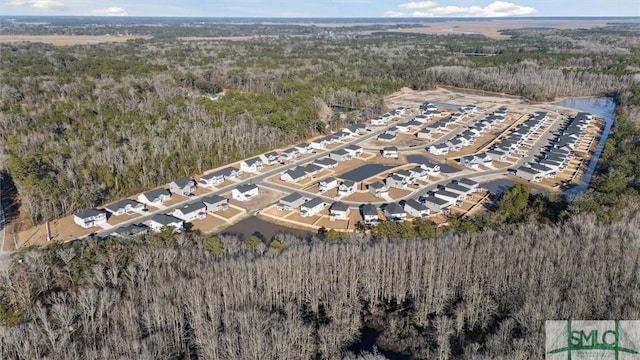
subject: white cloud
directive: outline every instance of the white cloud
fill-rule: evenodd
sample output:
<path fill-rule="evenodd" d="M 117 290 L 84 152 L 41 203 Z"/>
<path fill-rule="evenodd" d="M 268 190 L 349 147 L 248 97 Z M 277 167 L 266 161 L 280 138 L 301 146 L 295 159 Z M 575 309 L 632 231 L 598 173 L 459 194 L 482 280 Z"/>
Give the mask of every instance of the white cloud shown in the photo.
<path fill-rule="evenodd" d="M 463 7 L 457 6 L 440 6 L 436 3 L 431 1 L 424 1 L 420 2 L 411 2 L 398 5 L 401 9 L 416 10 L 409 14 L 402 12 L 390 11 L 385 12 L 385 16 L 392 17 L 400 17 L 404 16 L 419 17 L 496 17 L 515 16 L 530 15 L 538 12 L 533 7 L 523 6 L 508 2 L 502 1 L 496 1 L 484 7 L 476 6 Z"/>
<path fill-rule="evenodd" d="M 32 8 L 37 9 L 46 10 L 65 11 L 70 10 L 63 2 L 55 0 L 11 0 L 8 5 L 17 6 L 22 6 L 27 5 Z"/>
<path fill-rule="evenodd" d="M 399 6 L 400 8 L 405 9 L 425 9 L 434 8 L 438 6 L 436 2 L 430 1 L 422 1 L 420 2 L 412 2 L 401 4 Z"/>
<path fill-rule="evenodd" d="M 94 10 L 90 13 L 93 15 L 100 16 L 128 16 L 128 12 L 124 9 L 120 7 L 108 7 L 110 8 L 98 9 Z"/>

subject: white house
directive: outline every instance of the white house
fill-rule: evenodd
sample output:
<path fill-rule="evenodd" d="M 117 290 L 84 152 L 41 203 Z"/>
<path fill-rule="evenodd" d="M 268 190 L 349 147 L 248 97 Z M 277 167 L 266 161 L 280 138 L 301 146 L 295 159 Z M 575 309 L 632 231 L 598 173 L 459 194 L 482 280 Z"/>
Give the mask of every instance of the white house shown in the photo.
<path fill-rule="evenodd" d="M 313 216 L 320 212 L 326 205 L 322 198 L 316 197 L 300 205 L 300 215 L 303 217 L 308 217 Z"/>
<path fill-rule="evenodd" d="M 387 120 L 387 119 L 381 117 L 379 118 L 371 119 L 370 121 L 372 126 L 382 126 L 386 124 Z"/>
<path fill-rule="evenodd" d="M 344 149 L 339 149 L 331 152 L 330 151 L 329 158 L 330 158 L 339 162 L 346 161 L 351 159 L 351 155 Z"/>
<path fill-rule="evenodd" d="M 409 170 L 410 176 L 412 178 L 418 180 L 423 180 L 421 181 L 427 180 L 430 172 L 420 166 L 417 166 Z"/>
<path fill-rule="evenodd" d="M 171 193 L 180 195 L 185 196 L 191 196 L 195 193 L 196 189 L 196 185 L 195 181 L 191 178 L 184 178 L 173 181 L 170 185 L 170 189 Z"/>
<path fill-rule="evenodd" d="M 228 209 L 228 199 L 223 197 L 215 194 L 210 196 L 202 198 L 203 203 L 206 207 L 206 211 L 210 212 L 214 212 L 221 211 Z"/>
<path fill-rule="evenodd" d="M 419 138 L 423 139 L 427 139 L 431 138 L 432 134 L 432 129 L 431 129 L 427 127 L 427 128 L 422 129 L 416 133 L 416 137 Z"/>
<path fill-rule="evenodd" d="M 107 206 L 105 208 L 108 212 L 115 216 L 119 216 L 121 215 L 128 214 L 131 212 L 140 212 L 144 210 L 144 204 L 134 200 L 130 199 L 123 199 Z"/>
<path fill-rule="evenodd" d="M 407 180 L 407 179 L 401 177 L 396 174 L 391 174 L 385 179 L 385 183 L 389 188 L 406 189 L 407 185 L 408 185 Z"/>
<path fill-rule="evenodd" d="M 377 140 L 381 142 L 391 142 L 397 138 L 397 134 L 396 133 L 392 133 L 386 132 L 382 134 L 380 134 L 377 138 Z"/>
<path fill-rule="evenodd" d="M 430 210 L 423 204 L 413 199 L 409 199 L 404 202 L 403 209 L 409 214 L 417 218 L 424 218 L 430 216 Z"/>
<path fill-rule="evenodd" d="M 94 226 L 98 226 L 106 224 L 107 218 L 106 212 L 104 210 L 92 209 L 88 209 L 79 212 L 75 214 L 73 218 L 75 223 L 80 226 L 84 228 L 89 228 Z"/>
<path fill-rule="evenodd" d="M 216 172 L 212 172 L 208 174 L 201 176 L 200 181 L 199 181 L 202 186 L 213 186 L 218 185 L 223 183 L 225 179 L 224 174 L 221 170 Z"/>
<path fill-rule="evenodd" d="M 307 201 L 308 199 L 304 197 L 300 194 L 296 192 L 290 194 L 279 200 L 277 207 L 280 210 L 286 211 L 290 211 L 297 208 Z"/>
<path fill-rule="evenodd" d="M 329 169 L 337 167 L 338 163 L 339 162 L 335 160 L 328 157 L 325 157 L 314 160 L 313 164 L 314 164 L 324 169 Z"/>
<path fill-rule="evenodd" d="M 247 201 L 254 197 L 258 195 L 258 187 L 254 184 L 244 184 L 246 185 L 241 185 L 237 187 L 232 190 L 232 198 L 233 198 L 239 201 Z"/>
<path fill-rule="evenodd" d="M 284 162 L 291 161 L 295 160 L 299 155 L 299 151 L 294 148 L 290 148 L 285 150 L 280 154 L 280 161 Z"/>
<path fill-rule="evenodd" d="M 329 178 L 324 179 L 319 182 L 319 192 L 325 192 L 332 189 L 337 187 L 338 185 L 338 181 L 337 179 L 333 177 L 329 177 Z"/>
<path fill-rule="evenodd" d="M 260 157 L 256 157 L 251 159 L 243 160 L 240 164 L 240 169 L 245 172 L 255 173 L 261 171 L 263 166 L 263 162 L 261 158 Z"/>
<path fill-rule="evenodd" d="M 376 182 L 368 185 L 368 188 L 371 193 L 375 196 L 381 198 L 389 195 L 389 190 L 388 186 L 380 182 Z"/>
<path fill-rule="evenodd" d="M 516 176 L 523 178 L 530 181 L 534 181 L 538 182 L 541 181 L 543 176 L 536 170 L 523 166 L 521 166 L 516 169 Z"/>
<path fill-rule="evenodd" d="M 362 215 L 364 223 L 369 225 L 373 225 L 378 224 L 379 220 L 378 210 L 377 209 L 375 205 L 371 204 L 364 204 L 362 207 Z"/>
<path fill-rule="evenodd" d="M 435 163 L 429 162 L 427 162 L 420 165 L 421 168 L 429 172 L 429 174 L 433 175 L 437 175 L 440 173 L 441 169 L 439 165 Z"/>
<path fill-rule="evenodd" d="M 283 173 L 280 178 L 283 181 L 296 183 L 306 178 L 307 174 L 304 170 L 299 167 L 296 167 L 298 168 L 288 170 Z"/>
<path fill-rule="evenodd" d="M 326 139 L 322 138 L 322 139 L 313 140 L 310 144 L 310 146 L 314 149 L 325 149 L 328 143 Z"/>
<path fill-rule="evenodd" d="M 352 144 L 351 144 L 347 146 L 343 149 L 352 157 L 359 157 L 363 152 L 363 148 L 359 146 Z"/>
<path fill-rule="evenodd" d="M 458 193 L 454 193 L 449 191 L 443 190 L 439 190 L 435 192 L 434 191 L 433 196 L 437 197 L 457 206 L 461 206 L 462 204 L 462 195 Z"/>
<path fill-rule="evenodd" d="M 422 203 L 431 211 L 436 212 L 449 213 L 449 208 L 451 204 L 449 201 L 433 196 L 429 196 L 421 199 Z"/>
<path fill-rule="evenodd" d="M 174 232 L 180 232 L 184 230 L 184 221 L 173 216 L 165 214 L 154 214 L 149 222 L 149 227 L 154 231 L 158 232 L 165 226 L 172 227 Z"/>
<path fill-rule="evenodd" d="M 344 220 L 348 219 L 350 210 L 349 206 L 341 202 L 336 202 L 331 205 L 329 217 L 330 221 L 339 220 Z"/>
<path fill-rule="evenodd" d="M 407 212 L 399 205 L 395 202 L 388 204 L 384 209 L 384 213 L 387 218 L 387 219 L 399 222 L 406 220 L 407 216 Z"/>
<path fill-rule="evenodd" d="M 465 199 L 470 200 L 471 200 L 472 195 L 473 191 L 471 189 L 453 182 L 446 184 L 443 186 L 445 190 L 454 193 L 458 193 L 462 195 Z"/>
<path fill-rule="evenodd" d="M 279 161 L 280 157 L 277 152 L 273 151 L 274 152 L 270 152 L 263 155 L 264 159 L 263 164 L 271 166 L 277 164 Z"/>
<path fill-rule="evenodd" d="M 340 185 L 338 189 L 338 196 L 341 197 L 345 197 L 350 195 L 356 192 L 356 183 L 352 181 L 348 180 L 344 180 Z"/>
<path fill-rule="evenodd" d="M 398 156 L 399 156 L 397 147 L 393 146 L 389 146 L 391 147 L 384 147 L 382 150 L 382 156 L 385 158 L 398 158 Z"/>
<path fill-rule="evenodd" d="M 462 179 L 455 180 L 453 181 L 459 185 L 469 188 L 473 192 L 477 192 L 480 190 L 479 186 L 480 186 L 479 182 L 477 182 L 468 178 L 460 178 Z"/>
<path fill-rule="evenodd" d="M 171 214 L 177 218 L 182 220 L 186 222 L 190 222 L 196 219 L 202 219 L 206 218 L 206 206 L 201 202 L 196 202 L 194 203 L 188 204 L 174 210 Z"/>
<path fill-rule="evenodd" d="M 297 145 L 293 148 L 300 154 L 307 154 L 312 152 L 313 151 L 313 147 L 310 144 L 306 143 L 301 143 Z"/>
<path fill-rule="evenodd" d="M 138 201 L 142 203 L 154 206 L 160 205 L 164 202 L 170 199 L 171 194 L 168 190 L 163 188 L 159 188 L 143 193 L 138 196 Z"/>
<path fill-rule="evenodd" d="M 445 144 L 436 144 L 438 145 L 433 145 L 429 147 L 429 152 L 436 155 L 444 155 L 448 154 L 449 150 L 449 147 Z"/>

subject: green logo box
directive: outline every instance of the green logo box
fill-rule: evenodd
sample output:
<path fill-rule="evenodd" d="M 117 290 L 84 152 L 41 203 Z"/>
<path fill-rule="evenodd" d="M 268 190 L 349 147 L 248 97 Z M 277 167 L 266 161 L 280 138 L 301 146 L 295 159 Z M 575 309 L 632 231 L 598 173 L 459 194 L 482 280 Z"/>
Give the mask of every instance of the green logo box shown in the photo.
<path fill-rule="evenodd" d="M 545 348 L 546 360 L 579 360 L 586 359 L 593 360 L 597 359 L 608 360 L 640 360 L 640 321 L 630 320 L 551 320 L 545 322 L 546 340 Z"/>

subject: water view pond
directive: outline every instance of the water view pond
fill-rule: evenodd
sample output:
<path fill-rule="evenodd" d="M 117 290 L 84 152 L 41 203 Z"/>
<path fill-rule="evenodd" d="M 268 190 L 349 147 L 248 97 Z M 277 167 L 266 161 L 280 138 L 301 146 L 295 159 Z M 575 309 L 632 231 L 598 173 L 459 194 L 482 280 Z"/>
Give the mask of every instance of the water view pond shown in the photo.
<path fill-rule="evenodd" d="M 422 164 L 432 163 L 436 163 L 436 162 L 432 161 L 421 155 L 408 155 L 407 157 L 407 161 L 411 163 Z M 455 168 L 445 164 L 437 163 L 440 166 L 441 172 L 444 173 L 451 173 L 458 172 L 459 170 Z"/>
<path fill-rule="evenodd" d="M 614 120 L 615 103 L 611 97 L 604 97 L 602 98 L 569 98 L 555 104 L 557 105 L 567 107 L 591 113 L 603 118 L 605 122 L 605 126 L 597 147 L 580 184 L 569 189 L 564 192 L 565 197 L 568 201 L 573 196 L 584 193 L 588 187 L 607 139 Z"/>
<path fill-rule="evenodd" d="M 270 240 L 276 235 L 284 233 L 292 234 L 301 238 L 308 238 L 314 234 L 310 232 L 302 230 L 293 229 L 283 226 L 270 223 L 262 220 L 254 216 L 246 219 L 222 231 L 221 234 L 238 235 L 245 238 L 253 234 L 259 233 L 265 240 Z"/>
<path fill-rule="evenodd" d="M 383 165 L 381 164 L 366 164 L 345 173 L 337 177 L 343 179 L 358 182 L 378 174 L 393 168 L 396 166 Z"/>

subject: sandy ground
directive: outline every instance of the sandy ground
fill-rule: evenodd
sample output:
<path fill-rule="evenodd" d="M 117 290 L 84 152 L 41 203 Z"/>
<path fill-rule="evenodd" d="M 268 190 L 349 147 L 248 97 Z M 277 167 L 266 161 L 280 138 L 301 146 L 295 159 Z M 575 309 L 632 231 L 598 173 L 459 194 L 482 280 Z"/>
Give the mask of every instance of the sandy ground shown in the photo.
<path fill-rule="evenodd" d="M 572 20 L 559 20 L 549 19 L 533 20 L 529 19 L 525 20 L 518 20 L 511 19 L 507 20 L 459 21 L 448 21 L 429 23 L 428 26 L 411 28 L 387 30 L 391 32 L 416 33 L 445 34 L 475 33 L 496 39 L 507 39 L 511 36 L 501 34 L 499 31 L 505 29 L 515 29 L 535 27 L 542 28 L 575 29 L 573 28 L 586 27 L 592 28 L 605 26 L 612 21 L 608 20 L 592 20 L 588 19 Z"/>
<path fill-rule="evenodd" d="M 113 36 L 99 35 L 95 36 L 89 35 L 0 35 L 0 43 L 29 42 L 37 42 L 46 43 L 58 46 L 66 46 L 77 45 L 96 44 L 106 42 L 123 42 L 134 39 L 149 39 L 149 36 Z"/>
<path fill-rule="evenodd" d="M 233 205 L 246 210 L 247 213 L 252 214 L 270 205 L 278 200 L 283 194 L 277 191 L 265 188 L 266 187 L 259 187 L 258 195 L 251 199 L 250 200 L 241 202 L 231 198 L 231 193 L 226 193 L 224 196 L 230 199 L 229 202 Z"/>

